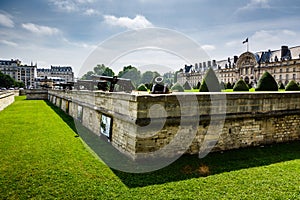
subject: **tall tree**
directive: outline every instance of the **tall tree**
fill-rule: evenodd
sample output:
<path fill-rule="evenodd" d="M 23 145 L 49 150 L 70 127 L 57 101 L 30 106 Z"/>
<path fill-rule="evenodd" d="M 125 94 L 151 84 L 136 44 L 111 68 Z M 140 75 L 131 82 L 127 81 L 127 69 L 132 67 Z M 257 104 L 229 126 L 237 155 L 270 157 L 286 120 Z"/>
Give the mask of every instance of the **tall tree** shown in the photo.
<path fill-rule="evenodd" d="M 91 76 L 94 75 L 108 76 L 113 77 L 115 74 L 111 68 L 107 67 L 103 64 L 99 64 L 93 68 L 93 71 L 89 71 L 85 74 L 83 75 L 81 79 L 86 80 L 90 80 L 92 79 Z"/>
<path fill-rule="evenodd" d="M 141 78 L 141 72 L 136 68 L 130 65 L 128 66 L 124 66 L 122 72 L 121 70 L 118 74 L 118 77 L 130 79 L 135 86 L 139 85 Z"/>

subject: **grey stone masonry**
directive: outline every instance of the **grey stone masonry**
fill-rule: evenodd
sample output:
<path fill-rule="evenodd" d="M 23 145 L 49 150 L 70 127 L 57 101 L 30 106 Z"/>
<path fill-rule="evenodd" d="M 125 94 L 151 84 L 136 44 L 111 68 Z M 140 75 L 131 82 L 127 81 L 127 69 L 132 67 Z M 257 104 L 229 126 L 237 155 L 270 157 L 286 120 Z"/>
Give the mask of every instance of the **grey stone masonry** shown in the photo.
<path fill-rule="evenodd" d="M 8 106 L 14 102 L 14 98 L 15 94 L 14 91 L 8 91 L 6 92 L 0 92 L 0 111 L 1 111 Z"/>
<path fill-rule="evenodd" d="M 114 92 L 92 91 L 67 91 L 49 90 L 48 99 L 77 120 L 80 116 L 81 123 L 96 134 L 100 135 L 101 115 L 113 118 L 110 141 L 115 148 L 133 158 L 137 158 L 139 154 L 158 151 L 172 143 L 172 147 L 176 146 L 176 151 L 180 150 L 190 154 L 197 154 L 204 145 L 210 145 L 209 143 L 204 144 L 204 140 L 212 141 L 217 140 L 212 146 L 212 151 L 220 151 L 244 147 L 296 140 L 300 140 L 300 92 L 268 92 L 210 93 L 177 93 L 156 95 L 152 94 L 134 92 L 130 94 Z M 219 131 L 213 135 L 207 134 L 214 130 Z M 178 139 L 178 131 L 181 130 L 181 134 Z M 82 107 L 82 114 L 78 112 Z M 197 112 L 197 116 L 192 115 Z M 192 141 L 186 144 L 188 140 Z"/>

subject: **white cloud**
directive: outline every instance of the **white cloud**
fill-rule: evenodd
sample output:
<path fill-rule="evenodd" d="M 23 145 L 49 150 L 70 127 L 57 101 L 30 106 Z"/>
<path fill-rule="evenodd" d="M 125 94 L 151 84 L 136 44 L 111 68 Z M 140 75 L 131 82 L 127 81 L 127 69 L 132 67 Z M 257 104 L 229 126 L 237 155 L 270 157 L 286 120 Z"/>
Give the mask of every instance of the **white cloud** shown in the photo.
<path fill-rule="evenodd" d="M 10 16 L 6 15 L 0 13 L 0 25 L 7 27 L 12 28 L 14 27 L 14 23 L 11 18 Z"/>
<path fill-rule="evenodd" d="M 52 3 L 60 10 L 68 12 L 76 11 L 78 9 L 76 3 L 70 0 L 51 0 Z"/>
<path fill-rule="evenodd" d="M 18 46 L 17 43 L 6 40 L 0 40 L 0 44 L 1 43 L 5 45 L 14 47 Z"/>
<path fill-rule="evenodd" d="M 110 24 L 108 25 L 123 27 L 129 29 L 134 29 L 151 27 L 153 26 L 152 23 L 147 20 L 144 16 L 140 15 L 136 15 L 135 18 L 131 19 L 127 17 L 122 17 L 118 18 L 114 16 L 110 15 L 105 15 L 104 17 L 105 23 Z"/>
<path fill-rule="evenodd" d="M 86 11 L 85 9 L 84 15 L 92 16 L 93 15 L 98 15 L 101 13 L 99 11 L 92 9 L 87 9 Z"/>
<path fill-rule="evenodd" d="M 202 45 L 201 48 L 206 51 L 211 51 L 216 49 L 217 48 L 213 45 Z"/>
<path fill-rule="evenodd" d="M 51 27 L 46 26 L 42 26 L 31 23 L 26 23 L 22 24 L 22 27 L 27 30 L 33 33 L 41 35 L 55 35 L 59 33 L 60 32 L 59 29 Z"/>
<path fill-rule="evenodd" d="M 60 10 L 68 12 L 82 11 L 81 7 L 83 3 L 84 4 L 90 4 L 95 2 L 95 0 L 50 0 L 50 2 L 54 5 Z"/>
<path fill-rule="evenodd" d="M 250 0 L 250 2 L 246 5 L 245 6 L 238 9 L 237 12 L 245 11 L 247 10 L 251 10 L 261 8 L 267 9 L 265 8 L 271 8 L 270 4 L 269 6 L 269 1 L 271 0 Z"/>

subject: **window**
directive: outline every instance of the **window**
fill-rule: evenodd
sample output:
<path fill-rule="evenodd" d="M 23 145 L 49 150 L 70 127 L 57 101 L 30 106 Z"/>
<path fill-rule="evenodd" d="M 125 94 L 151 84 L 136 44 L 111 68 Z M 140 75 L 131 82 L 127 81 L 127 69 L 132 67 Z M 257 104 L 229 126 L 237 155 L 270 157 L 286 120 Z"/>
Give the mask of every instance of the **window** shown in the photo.
<path fill-rule="evenodd" d="M 282 81 L 282 75 L 280 73 L 279 78 L 279 80 Z"/>
<path fill-rule="evenodd" d="M 293 68 L 293 72 L 296 72 L 296 68 Z"/>
<path fill-rule="evenodd" d="M 296 74 L 293 74 L 293 80 L 296 80 Z"/>
<path fill-rule="evenodd" d="M 280 73 L 282 73 L 282 69 L 280 69 Z"/>
<path fill-rule="evenodd" d="M 286 74 L 286 80 L 290 79 L 289 78 L 289 74 Z"/>
<path fill-rule="evenodd" d="M 289 68 L 286 68 L 286 72 L 288 73 L 289 72 Z"/>

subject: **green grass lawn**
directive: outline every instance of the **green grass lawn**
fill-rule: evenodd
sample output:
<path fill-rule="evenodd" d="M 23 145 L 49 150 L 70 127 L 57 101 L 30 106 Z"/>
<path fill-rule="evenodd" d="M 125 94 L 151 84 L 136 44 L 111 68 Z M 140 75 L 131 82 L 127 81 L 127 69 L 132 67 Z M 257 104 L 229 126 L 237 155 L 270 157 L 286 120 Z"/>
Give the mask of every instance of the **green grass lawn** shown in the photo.
<path fill-rule="evenodd" d="M 0 133 L 0 199 L 126 199 L 300 199 L 300 141 L 277 145 L 228 151 L 223 153 L 212 153 L 200 160 L 195 156 L 184 156 L 166 168 L 154 172 L 143 174 L 129 174 L 111 169 L 91 153 L 84 145 L 76 133 L 73 120 L 58 109 L 44 101 L 36 101 L 24 100 L 24 97 L 16 97 L 16 101 L 11 106 L 0 112 L 0 120 L 1 124 Z"/>

